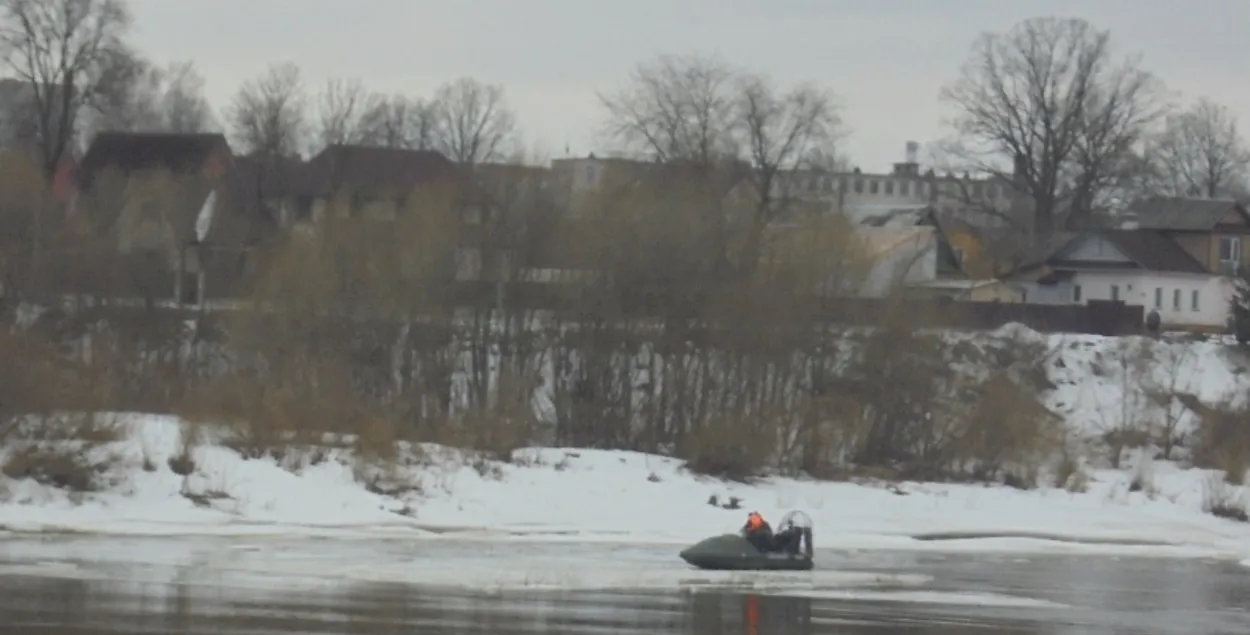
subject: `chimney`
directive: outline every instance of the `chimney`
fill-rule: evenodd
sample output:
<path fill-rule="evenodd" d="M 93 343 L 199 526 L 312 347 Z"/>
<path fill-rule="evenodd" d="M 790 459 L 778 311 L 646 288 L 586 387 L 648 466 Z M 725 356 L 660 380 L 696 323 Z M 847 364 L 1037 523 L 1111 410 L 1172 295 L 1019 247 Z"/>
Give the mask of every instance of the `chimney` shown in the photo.
<path fill-rule="evenodd" d="M 918 164 L 918 159 L 919 143 L 915 141 L 907 141 L 906 146 L 906 162 L 912 164 Z"/>

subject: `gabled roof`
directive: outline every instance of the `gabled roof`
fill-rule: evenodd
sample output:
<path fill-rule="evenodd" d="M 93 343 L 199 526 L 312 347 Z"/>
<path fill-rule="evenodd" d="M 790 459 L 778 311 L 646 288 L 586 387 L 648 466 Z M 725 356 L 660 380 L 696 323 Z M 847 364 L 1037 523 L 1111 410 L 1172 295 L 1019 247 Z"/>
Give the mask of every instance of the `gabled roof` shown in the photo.
<path fill-rule="evenodd" d="M 215 151 L 224 150 L 226 155 L 230 155 L 229 145 L 224 135 L 219 133 L 159 133 L 103 132 L 97 135 L 80 163 L 79 173 L 87 183 L 95 174 L 106 169 L 117 169 L 123 172 L 151 169 L 163 169 L 177 173 L 198 172 Z"/>
<path fill-rule="evenodd" d="M 327 194 L 339 188 L 346 187 L 368 190 L 407 190 L 450 174 L 457 170 L 457 165 L 437 151 L 346 145 L 330 145 L 303 165 L 297 190 L 300 194 L 316 196 Z"/>
<path fill-rule="evenodd" d="M 1227 199 L 1208 199 L 1181 197 L 1163 197 L 1156 196 L 1135 200 L 1125 211 L 1135 216 L 1139 228 L 1146 230 L 1181 231 L 1195 231 L 1204 232 L 1213 230 L 1216 225 L 1231 212 L 1238 212 L 1250 223 L 1250 216 L 1245 207 L 1235 200 Z"/>
<path fill-rule="evenodd" d="M 1061 247 L 1053 252 L 1047 260 L 1049 265 L 1058 265 L 1062 262 L 1058 258 L 1064 250 L 1085 240 L 1098 237 L 1110 243 L 1128 259 L 1142 269 L 1150 271 L 1197 274 L 1210 273 L 1203 265 L 1175 242 L 1154 230 L 1103 230 L 1074 235 Z"/>

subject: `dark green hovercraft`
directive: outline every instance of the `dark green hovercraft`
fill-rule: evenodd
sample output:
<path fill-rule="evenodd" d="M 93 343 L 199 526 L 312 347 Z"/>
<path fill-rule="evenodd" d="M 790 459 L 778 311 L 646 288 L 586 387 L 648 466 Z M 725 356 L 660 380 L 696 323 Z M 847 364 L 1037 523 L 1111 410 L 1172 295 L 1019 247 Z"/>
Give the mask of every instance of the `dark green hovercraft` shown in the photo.
<path fill-rule="evenodd" d="M 680 552 L 680 557 L 690 565 L 707 570 L 805 571 L 813 569 L 812 523 L 810 517 L 800 511 L 791 511 L 783 517 L 776 531 L 765 542 L 748 540 L 745 532 L 710 537 Z"/>

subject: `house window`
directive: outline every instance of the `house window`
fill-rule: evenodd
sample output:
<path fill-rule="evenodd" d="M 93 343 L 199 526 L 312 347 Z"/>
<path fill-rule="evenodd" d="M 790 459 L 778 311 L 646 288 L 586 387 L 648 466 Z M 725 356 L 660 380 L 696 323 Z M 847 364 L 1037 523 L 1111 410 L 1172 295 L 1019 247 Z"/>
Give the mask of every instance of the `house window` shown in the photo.
<path fill-rule="evenodd" d="M 1163 288 L 1156 288 L 1154 298 L 1154 308 L 1161 309 L 1163 305 Z"/>
<path fill-rule="evenodd" d="M 1191 293 L 1191 310 L 1195 312 L 1200 310 L 1200 290 L 1193 290 Z"/>
<path fill-rule="evenodd" d="M 1073 288 L 1072 298 L 1074 303 L 1080 303 L 1082 296 L 1081 297 L 1082 290 L 1080 285 L 1074 285 Z"/>
<path fill-rule="evenodd" d="M 1173 310 L 1180 311 L 1183 305 L 1182 302 L 1182 289 L 1175 289 L 1173 296 Z"/>
<path fill-rule="evenodd" d="M 910 196 L 911 182 L 906 180 L 899 182 L 899 194 L 902 196 Z"/>
<path fill-rule="evenodd" d="M 1240 243 L 1240 237 L 1221 237 L 1220 244 L 1220 259 L 1223 261 L 1239 261 L 1241 252 Z"/>
<path fill-rule="evenodd" d="M 853 183 L 853 189 L 856 194 L 863 194 L 863 181 L 859 179 L 855 179 Z"/>
<path fill-rule="evenodd" d="M 1241 252 L 1241 241 L 1240 237 L 1232 236 L 1220 237 L 1220 258 L 1221 266 L 1225 273 L 1232 276 L 1240 268 Z"/>
<path fill-rule="evenodd" d="M 894 181 L 890 180 L 886 180 L 884 184 L 884 193 L 887 195 L 894 195 Z"/>
<path fill-rule="evenodd" d="M 874 180 L 869 182 L 869 188 L 870 194 L 874 195 L 879 193 L 879 182 Z"/>
<path fill-rule="evenodd" d="M 1120 301 L 1120 290 L 1119 285 L 1110 285 L 1110 299 L 1113 301 Z"/>

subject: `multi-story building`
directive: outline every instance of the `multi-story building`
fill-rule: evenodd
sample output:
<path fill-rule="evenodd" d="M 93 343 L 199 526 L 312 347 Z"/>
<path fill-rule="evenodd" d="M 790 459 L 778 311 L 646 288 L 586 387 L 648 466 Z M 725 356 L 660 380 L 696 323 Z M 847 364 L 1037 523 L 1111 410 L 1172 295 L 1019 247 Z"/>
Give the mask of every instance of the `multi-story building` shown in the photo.
<path fill-rule="evenodd" d="M 866 173 L 857 168 L 850 171 L 836 171 L 808 168 L 790 170 L 774 184 L 774 197 L 789 197 L 822 205 L 828 212 L 845 214 L 856 224 L 878 225 L 887 223 L 891 217 L 912 214 L 931 209 L 948 218 L 956 218 L 973 226 L 991 228 L 1018 227 L 1025 232 L 1032 226 L 1031 215 L 1009 180 L 993 177 L 958 176 L 952 173 L 938 175 L 932 168 L 922 172 L 918 157 L 919 143 L 907 142 L 905 161 L 894 164 L 891 172 L 882 174 Z M 552 162 L 553 189 L 559 202 L 575 212 L 579 203 L 603 187 L 612 174 L 627 174 L 644 169 L 648 163 L 618 158 L 600 158 L 592 154 L 586 157 L 557 159 Z"/>

